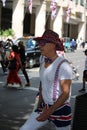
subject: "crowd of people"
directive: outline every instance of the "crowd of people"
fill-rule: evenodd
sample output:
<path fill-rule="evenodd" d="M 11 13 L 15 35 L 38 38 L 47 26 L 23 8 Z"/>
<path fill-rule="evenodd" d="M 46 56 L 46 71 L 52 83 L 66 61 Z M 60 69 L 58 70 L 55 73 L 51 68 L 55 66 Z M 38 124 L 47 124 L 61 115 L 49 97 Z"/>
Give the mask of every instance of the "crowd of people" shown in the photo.
<path fill-rule="evenodd" d="M 5 60 L 6 62 L 5 57 L 5 52 L 3 46 L 2 41 L 0 41 L 0 61 L 2 68 L 2 69 L 5 74 L 6 71 L 6 69 Z"/>
<path fill-rule="evenodd" d="M 11 85 L 18 84 L 21 86 L 18 88 L 23 88 L 25 86 L 30 86 L 30 82 L 29 77 L 26 71 L 26 64 L 25 51 L 25 47 L 23 42 L 21 41 L 19 41 L 18 45 L 13 45 L 15 44 L 11 41 L 13 40 L 7 39 L 6 42 L 0 41 L 0 61 L 2 68 L 3 71 L 6 75 L 8 70 L 8 74 L 6 84 L 5 83 L 4 87 L 8 87 L 9 83 Z M 20 68 L 23 73 L 26 80 L 26 83 L 27 84 L 23 85 L 21 79 L 18 74 Z"/>
<path fill-rule="evenodd" d="M 3 73 L 7 73 L 7 68 L 9 55 L 10 54 L 13 43 L 11 39 L 7 39 L 6 41 L 2 40 L 0 42 L 0 61 L 3 72 Z"/>
<path fill-rule="evenodd" d="M 65 40 L 63 37 L 64 49 L 65 47 L 65 52 L 72 51 L 70 52 L 75 52 L 75 50 L 83 48 L 81 49 L 84 49 L 86 48 L 87 41 L 83 41 L 82 38 L 78 39 L 72 38 L 74 39 L 67 38 L 67 36 Z"/>

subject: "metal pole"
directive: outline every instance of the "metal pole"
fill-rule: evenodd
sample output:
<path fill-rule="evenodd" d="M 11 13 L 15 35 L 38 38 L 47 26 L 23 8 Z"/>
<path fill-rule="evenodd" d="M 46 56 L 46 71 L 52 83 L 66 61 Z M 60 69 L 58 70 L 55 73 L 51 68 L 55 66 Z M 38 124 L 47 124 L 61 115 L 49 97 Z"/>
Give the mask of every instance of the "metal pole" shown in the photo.
<path fill-rule="evenodd" d="M 84 41 L 86 41 L 86 0 L 84 2 Z"/>

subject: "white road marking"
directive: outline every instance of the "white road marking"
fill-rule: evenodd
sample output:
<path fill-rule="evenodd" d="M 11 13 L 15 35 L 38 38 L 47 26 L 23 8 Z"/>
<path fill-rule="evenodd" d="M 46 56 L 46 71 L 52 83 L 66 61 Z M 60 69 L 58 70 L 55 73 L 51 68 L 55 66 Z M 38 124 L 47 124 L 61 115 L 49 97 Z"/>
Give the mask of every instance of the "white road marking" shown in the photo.
<path fill-rule="evenodd" d="M 73 95 L 73 96 L 70 97 L 72 98 L 76 98 L 77 95 Z"/>
<path fill-rule="evenodd" d="M 24 87 L 24 89 L 36 91 L 39 91 L 39 89 L 34 87 L 29 87 L 31 86 L 27 87 Z"/>

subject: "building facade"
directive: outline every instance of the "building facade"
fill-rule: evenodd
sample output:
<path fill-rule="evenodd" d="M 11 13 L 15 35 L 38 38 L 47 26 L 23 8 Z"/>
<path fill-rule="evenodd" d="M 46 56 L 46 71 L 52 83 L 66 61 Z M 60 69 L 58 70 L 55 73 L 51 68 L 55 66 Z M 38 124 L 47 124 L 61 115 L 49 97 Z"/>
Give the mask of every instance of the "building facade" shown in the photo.
<path fill-rule="evenodd" d="M 57 10 L 55 19 L 53 21 L 51 18 L 51 7 L 50 9 L 51 0 L 32 0 L 33 4 L 32 10 L 32 14 L 29 13 L 28 6 L 28 0 L 6 0 L 6 4 L 4 8 L 2 5 L 2 4 L 1 0 L 0 1 L 0 28 L 3 29 L 11 28 L 14 30 L 15 34 L 17 37 L 21 37 L 24 35 L 28 35 L 41 36 L 43 33 L 45 29 L 51 29 L 58 33 L 60 38 L 64 37 L 68 37 L 78 39 L 82 38 L 84 42 L 85 41 L 87 40 L 86 36 L 87 34 L 87 7 L 86 9 L 87 1 L 85 0 L 56 0 L 56 6 Z M 66 11 L 69 6 L 70 10 L 70 18 L 68 22 L 66 20 Z"/>

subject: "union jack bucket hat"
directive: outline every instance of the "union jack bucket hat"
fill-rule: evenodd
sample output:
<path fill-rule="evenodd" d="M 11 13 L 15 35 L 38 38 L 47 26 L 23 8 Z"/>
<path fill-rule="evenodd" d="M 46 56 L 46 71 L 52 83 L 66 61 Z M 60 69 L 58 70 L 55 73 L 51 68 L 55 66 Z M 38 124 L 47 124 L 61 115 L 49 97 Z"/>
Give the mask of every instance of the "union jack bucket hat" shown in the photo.
<path fill-rule="evenodd" d="M 57 46 L 56 50 L 58 50 L 63 51 L 64 49 L 63 43 L 60 39 L 58 34 L 55 32 L 49 29 L 47 30 L 43 33 L 42 37 L 38 37 L 34 38 L 35 42 L 36 40 L 38 44 L 43 44 L 52 43 L 56 44 L 56 48 Z"/>

